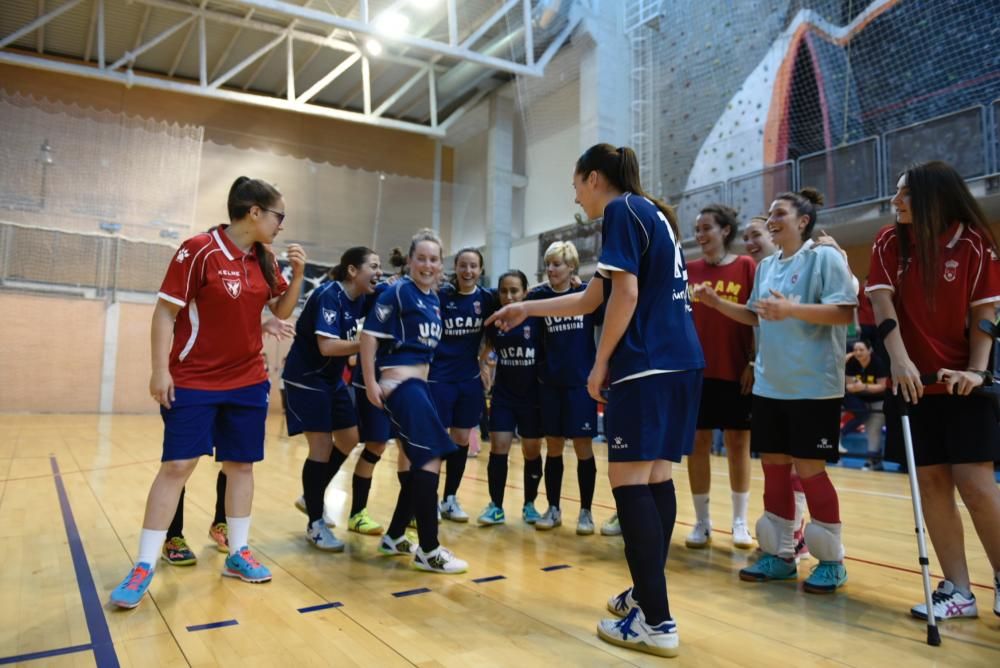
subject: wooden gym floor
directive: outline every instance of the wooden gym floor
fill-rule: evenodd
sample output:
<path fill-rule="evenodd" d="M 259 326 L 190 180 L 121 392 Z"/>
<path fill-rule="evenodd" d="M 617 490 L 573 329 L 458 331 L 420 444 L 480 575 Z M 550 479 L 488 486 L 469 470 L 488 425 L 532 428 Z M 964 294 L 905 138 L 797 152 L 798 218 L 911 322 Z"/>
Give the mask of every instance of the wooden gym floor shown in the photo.
<path fill-rule="evenodd" d="M 468 574 L 444 576 L 414 572 L 404 559 L 378 556 L 376 539 L 345 531 L 350 482 L 357 450 L 337 477 L 326 499 L 348 548 L 344 554 L 326 554 L 308 547 L 303 537 L 305 519 L 291 504 L 299 494 L 304 440 L 282 438 L 279 415 L 268 424 L 267 459 L 258 467 L 251 545 L 275 575 L 270 584 L 252 585 L 218 576 L 224 559 L 206 537 L 214 503 L 216 465 L 204 460 L 187 485 L 186 536 L 200 559 L 196 566 L 180 568 L 161 563 L 148 597 L 133 611 L 111 610 L 106 603 L 109 592 L 129 570 L 137 545 L 145 495 L 159 463 L 161 428 L 158 416 L 0 416 L 0 664 L 75 666 L 107 665 L 364 666 L 601 666 L 662 665 L 666 660 L 609 646 L 596 638 L 595 627 L 608 597 L 622 590 L 629 582 L 620 538 L 574 535 L 578 495 L 572 449 L 567 447 L 563 528 L 545 535 L 520 522 L 522 460 L 518 447 L 512 450 L 505 526 L 481 530 L 473 521 L 487 501 L 486 454 L 470 461 L 459 496 L 473 523 L 441 525 L 442 542 L 471 563 Z M 934 649 L 924 645 L 925 627 L 906 613 L 922 597 L 906 476 L 834 468 L 831 473 L 840 493 L 850 583 L 836 596 L 810 596 L 793 583 L 746 584 L 736 576 L 751 554 L 731 549 L 727 532 L 730 508 L 724 461 L 714 457 L 714 542 L 711 550 L 689 551 L 682 543 L 693 519 L 684 467 L 677 467 L 679 514 L 668 569 L 671 605 L 681 636 L 680 666 L 1000 666 L 1000 617 L 993 616 L 990 568 L 968 520 L 965 536 L 981 617 L 943 624 L 943 646 Z M 397 495 L 393 446 L 376 469 L 369 509 L 386 524 Z M 613 512 L 603 446 L 598 446 L 599 481 L 594 508 L 598 524 Z M 755 463 L 750 518 L 761 513 L 762 479 Z M 800 566 L 800 581 L 815 561 Z M 544 511 L 544 486 L 537 505 Z"/>

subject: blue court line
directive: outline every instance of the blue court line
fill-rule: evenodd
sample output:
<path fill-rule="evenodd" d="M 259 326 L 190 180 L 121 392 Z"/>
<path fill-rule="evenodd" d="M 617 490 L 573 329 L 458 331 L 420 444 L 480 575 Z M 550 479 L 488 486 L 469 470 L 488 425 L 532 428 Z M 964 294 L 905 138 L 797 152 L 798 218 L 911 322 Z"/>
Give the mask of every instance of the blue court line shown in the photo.
<path fill-rule="evenodd" d="M 472 582 L 477 583 L 483 583 L 505 579 L 505 576 L 501 575 L 495 575 L 493 576 L 489 576 L 473 579 Z"/>
<path fill-rule="evenodd" d="M 428 593 L 432 590 L 425 588 L 416 588 L 418 589 L 407 590 L 398 592 L 394 592 L 392 595 L 395 597 L 405 597 L 419 594 Z"/>
<path fill-rule="evenodd" d="M 4 665 L 9 664 L 28 661 L 62 655 L 75 653 L 85 651 L 89 651 L 93 649 L 93 645 L 87 644 L 36 652 L 13 656 L 0 658 L 0 665 Z"/>
<path fill-rule="evenodd" d="M 541 568 L 542 571 L 548 572 L 565 569 L 571 568 L 571 566 L 567 564 L 560 564 L 558 565 L 554 565 Z"/>
<path fill-rule="evenodd" d="M 322 604 L 300 608 L 296 611 L 303 614 L 323 610 L 342 607 L 342 602 L 331 602 Z"/>
<path fill-rule="evenodd" d="M 55 456 L 50 456 L 50 462 L 70 549 L 77 582 L 83 604 L 84 611 L 96 664 L 100 668 L 116 668 L 120 665 L 113 645 L 110 632 L 96 588 L 63 482 L 58 464 Z"/>
<path fill-rule="evenodd" d="M 186 626 L 186 631 L 193 632 L 238 625 L 238 621 L 235 619 L 230 619 L 217 622 L 195 625 Z"/>

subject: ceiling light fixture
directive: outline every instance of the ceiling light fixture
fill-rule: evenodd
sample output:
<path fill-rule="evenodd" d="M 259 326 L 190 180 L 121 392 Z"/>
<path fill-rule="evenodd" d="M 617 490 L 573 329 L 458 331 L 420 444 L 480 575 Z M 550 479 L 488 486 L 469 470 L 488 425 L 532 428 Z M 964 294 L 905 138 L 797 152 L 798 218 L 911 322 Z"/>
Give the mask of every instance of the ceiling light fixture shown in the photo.
<path fill-rule="evenodd" d="M 374 20 L 373 25 L 378 32 L 388 37 L 398 37 L 404 34 L 409 25 L 409 20 L 407 16 L 397 11 L 389 10 L 382 13 Z"/>
<path fill-rule="evenodd" d="M 383 48 L 381 43 L 374 39 L 370 39 L 365 42 L 365 47 L 369 54 L 376 57 L 382 54 Z"/>

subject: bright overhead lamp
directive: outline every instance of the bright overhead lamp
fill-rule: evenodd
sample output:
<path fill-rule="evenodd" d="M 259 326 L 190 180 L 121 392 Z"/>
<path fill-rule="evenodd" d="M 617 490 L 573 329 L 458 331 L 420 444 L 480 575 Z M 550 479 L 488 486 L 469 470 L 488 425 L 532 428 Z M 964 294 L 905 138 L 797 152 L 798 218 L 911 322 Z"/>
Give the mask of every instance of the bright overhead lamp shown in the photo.
<path fill-rule="evenodd" d="M 388 37 L 398 37 L 404 34 L 409 25 L 409 20 L 407 16 L 397 11 L 391 10 L 387 10 L 379 15 L 373 22 L 375 29 L 380 33 Z"/>
<path fill-rule="evenodd" d="M 373 39 L 366 40 L 365 47 L 366 49 L 371 56 L 377 56 L 381 55 L 383 51 L 383 47 L 377 40 Z"/>

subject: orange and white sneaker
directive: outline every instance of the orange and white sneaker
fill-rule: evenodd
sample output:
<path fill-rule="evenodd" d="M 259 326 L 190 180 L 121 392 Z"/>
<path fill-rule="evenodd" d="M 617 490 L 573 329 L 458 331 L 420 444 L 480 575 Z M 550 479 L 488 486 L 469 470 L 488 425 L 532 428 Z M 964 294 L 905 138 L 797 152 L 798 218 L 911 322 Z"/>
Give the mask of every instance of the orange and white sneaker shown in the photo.
<path fill-rule="evenodd" d="M 228 527 L 225 522 L 221 522 L 212 525 L 209 530 L 209 536 L 215 543 L 218 551 L 227 554 L 229 553 L 228 538 Z"/>

